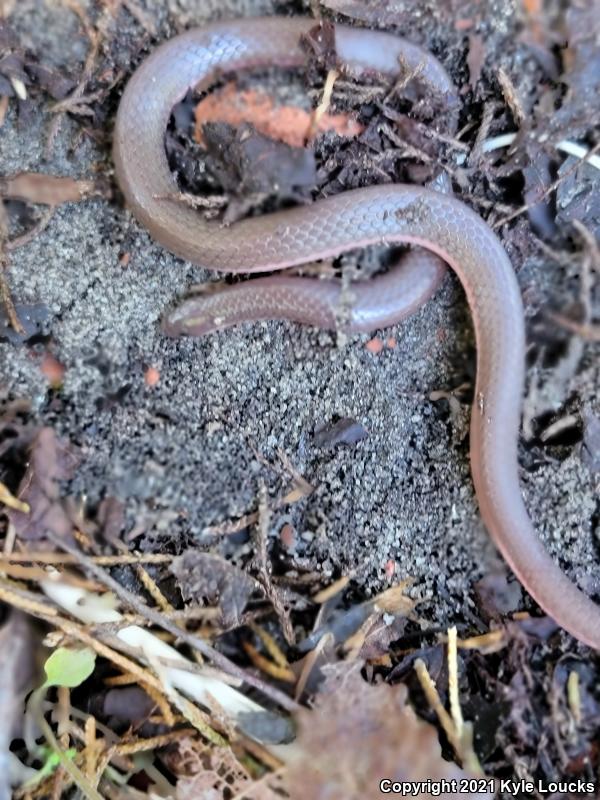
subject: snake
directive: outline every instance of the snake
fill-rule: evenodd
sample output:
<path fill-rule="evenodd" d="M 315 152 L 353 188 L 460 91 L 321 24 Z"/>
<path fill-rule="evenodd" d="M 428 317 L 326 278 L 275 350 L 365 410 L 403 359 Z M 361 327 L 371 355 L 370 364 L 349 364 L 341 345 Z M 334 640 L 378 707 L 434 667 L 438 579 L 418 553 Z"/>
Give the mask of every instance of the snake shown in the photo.
<path fill-rule="evenodd" d="M 204 218 L 196 209 L 168 200 L 178 189 L 165 152 L 165 133 L 172 110 L 191 88 L 207 92 L 221 75 L 263 67 L 300 68 L 307 59 L 302 40 L 315 24 L 313 19 L 272 17 L 217 22 L 182 33 L 157 47 L 139 66 L 128 81 L 118 106 L 113 141 L 114 171 L 129 210 L 157 242 L 180 258 L 220 272 L 271 273 L 372 245 L 411 245 L 416 249 L 385 274 L 351 286 L 353 298 L 347 329 L 362 332 L 389 325 L 411 313 L 433 294 L 443 276 L 442 262 L 453 270 L 462 285 L 472 314 L 476 344 L 476 382 L 470 422 L 470 457 L 472 478 L 481 518 L 491 538 L 520 583 L 548 616 L 580 641 L 600 651 L 600 607 L 571 580 L 547 552 L 525 508 L 519 478 L 518 445 L 525 376 L 525 321 L 521 295 L 513 266 L 497 236 L 477 213 L 448 193 L 412 184 L 385 184 L 349 190 L 307 204 L 241 220 L 228 227 Z M 234 285 L 223 292 L 194 297 L 168 315 L 163 325 L 168 334 L 206 334 L 244 320 L 287 319 L 323 327 L 335 327 L 340 290 L 336 282 L 276 273 Z M 357 79 L 374 75 L 397 76 L 401 70 L 413 71 L 424 90 L 452 104 L 458 95 L 443 65 L 424 49 L 391 33 L 335 24 L 336 59 L 347 74 Z"/>

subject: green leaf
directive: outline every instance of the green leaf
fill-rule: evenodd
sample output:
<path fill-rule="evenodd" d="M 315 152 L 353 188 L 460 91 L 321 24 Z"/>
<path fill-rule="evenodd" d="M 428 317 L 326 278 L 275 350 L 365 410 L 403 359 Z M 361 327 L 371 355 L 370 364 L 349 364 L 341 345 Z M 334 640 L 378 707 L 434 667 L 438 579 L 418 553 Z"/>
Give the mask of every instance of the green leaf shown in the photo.
<path fill-rule="evenodd" d="M 46 760 L 42 767 L 30 778 L 24 783 L 22 788 L 31 789 L 47 776 L 52 774 L 61 763 L 61 759 L 59 755 L 48 748 L 42 748 L 46 753 Z M 74 759 L 77 754 L 76 748 L 71 748 L 63 754 L 69 759 Z"/>
<path fill-rule="evenodd" d="M 91 648 L 73 649 L 62 647 L 55 650 L 47 660 L 44 666 L 47 678 L 44 687 L 60 686 L 70 688 L 77 687 L 87 679 L 92 673 L 95 665 L 96 654 Z"/>

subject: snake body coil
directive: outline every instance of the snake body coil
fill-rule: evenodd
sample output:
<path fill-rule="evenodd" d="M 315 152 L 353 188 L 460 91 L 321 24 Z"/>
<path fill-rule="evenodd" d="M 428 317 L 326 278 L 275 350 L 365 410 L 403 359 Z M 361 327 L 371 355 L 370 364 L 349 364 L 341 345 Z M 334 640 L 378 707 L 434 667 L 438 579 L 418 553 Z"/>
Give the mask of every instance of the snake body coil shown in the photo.
<path fill-rule="evenodd" d="M 164 133 L 172 108 L 192 86 L 209 86 L 217 73 L 267 65 L 297 66 L 305 61 L 299 38 L 315 24 L 313 20 L 272 18 L 220 23 L 183 34 L 162 45 L 140 66 L 129 82 L 119 107 L 114 138 L 114 156 L 117 177 L 131 210 L 156 240 L 178 256 L 216 270 L 254 272 L 280 270 L 316 259 L 336 256 L 351 249 L 381 242 L 417 244 L 444 261 L 458 274 L 472 311 L 477 343 L 477 379 L 470 437 L 472 475 L 483 521 L 508 564 L 537 603 L 572 635 L 600 650 L 600 608 L 572 583 L 547 554 L 535 532 L 520 495 L 517 450 L 524 377 L 524 319 L 520 293 L 512 266 L 497 237 L 478 215 L 454 198 L 418 186 L 386 185 L 351 191 L 304 206 L 242 221 L 226 229 L 203 220 L 197 212 L 161 198 L 178 190 L 165 156 Z M 276 276 L 252 281 L 213 301 L 215 306 L 185 306 L 167 320 L 169 332 L 202 333 L 242 319 L 282 317 L 329 327 L 335 324 L 335 305 L 339 297 L 326 282 Z M 420 81 L 453 101 L 457 93 L 440 64 L 423 50 L 390 34 L 336 26 L 336 49 L 340 60 L 355 76 L 371 72 L 397 73 L 399 61 L 408 69 L 420 67 Z M 430 295 L 441 278 L 437 260 L 424 258 L 426 276 L 419 269 L 395 270 L 388 284 L 359 288 L 353 315 L 354 330 L 368 330 L 399 319 Z"/>

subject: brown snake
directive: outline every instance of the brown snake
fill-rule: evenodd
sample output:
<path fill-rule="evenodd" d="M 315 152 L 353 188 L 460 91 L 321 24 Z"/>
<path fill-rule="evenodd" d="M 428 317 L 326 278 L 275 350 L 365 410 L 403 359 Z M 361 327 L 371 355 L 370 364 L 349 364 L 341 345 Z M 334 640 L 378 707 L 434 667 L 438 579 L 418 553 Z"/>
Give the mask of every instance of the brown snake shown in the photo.
<path fill-rule="evenodd" d="M 218 23 L 180 35 L 159 47 L 132 76 L 119 106 L 114 139 L 114 156 L 117 177 L 130 209 L 158 242 L 180 257 L 214 270 L 256 272 L 279 270 L 372 244 L 413 243 L 435 254 L 455 271 L 465 290 L 474 321 L 477 345 L 477 380 L 471 420 L 470 448 L 473 479 L 483 521 L 508 564 L 537 603 L 572 635 L 600 650 L 600 608 L 574 585 L 549 556 L 535 532 L 522 500 L 519 483 L 517 449 L 524 378 L 524 319 L 520 292 L 512 266 L 497 237 L 477 214 L 451 196 L 413 185 L 384 185 L 350 191 L 308 205 L 240 221 L 227 229 L 205 220 L 195 211 L 164 199 L 178 190 L 165 155 L 164 134 L 173 107 L 191 87 L 208 88 L 218 73 L 268 65 L 299 66 L 306 60 L 299 38 L 315 24 L 311 19 L 268 18 Z M 169 333 L 206 333 L 246 319 L 284 318 L 335 328 L 339 288 L 332 282 L 274 275 L 235 286 L 220 294 L 190 299 L 168 317 L 165 327 Z M 395 322 L 418 307 L 434 290 L 441 277 L 438 259 L 415 255 L 383 277 L 353 286 L 354 299 L 349 330 L 368 330 Z M 400 65 L 419 72 L 419 80 L 429 90 L 453 99 L 457 94 L 440 63 L 420 48 L 389 34 L 339 26 L 335 28 L 337 55 L 343 67 L 355 77 L 374 72 L 396 75 Z"/>

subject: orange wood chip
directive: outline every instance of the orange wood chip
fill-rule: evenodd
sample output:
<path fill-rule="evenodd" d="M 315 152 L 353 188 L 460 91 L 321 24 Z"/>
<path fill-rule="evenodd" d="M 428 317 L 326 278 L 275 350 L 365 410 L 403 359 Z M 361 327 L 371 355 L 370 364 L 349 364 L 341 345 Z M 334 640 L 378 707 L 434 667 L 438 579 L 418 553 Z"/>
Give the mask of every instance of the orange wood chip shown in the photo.
<path fill-rule="evenodd" d="M 210 94 L 197 105 L 195 115 L 196 120 L 195 139 L 202 144 L 202 125 L 208 122 L 221 121 L 237 126 L 244 122 L 249 122 L 262 134 L 296 147 L 302 147 L 311 128 L 311 113 L 298 107 L 275 105 L 269 94 L 253 89 L 239 91 L 235 83 L 228 83 L 221 89 Z M 318 125 L 318 132 L 333 130 L 343 137 L 351 138 L 361 133 L 364 127 L 346 113 L 333 114 L 325 113 L 321 118 Z"/>

